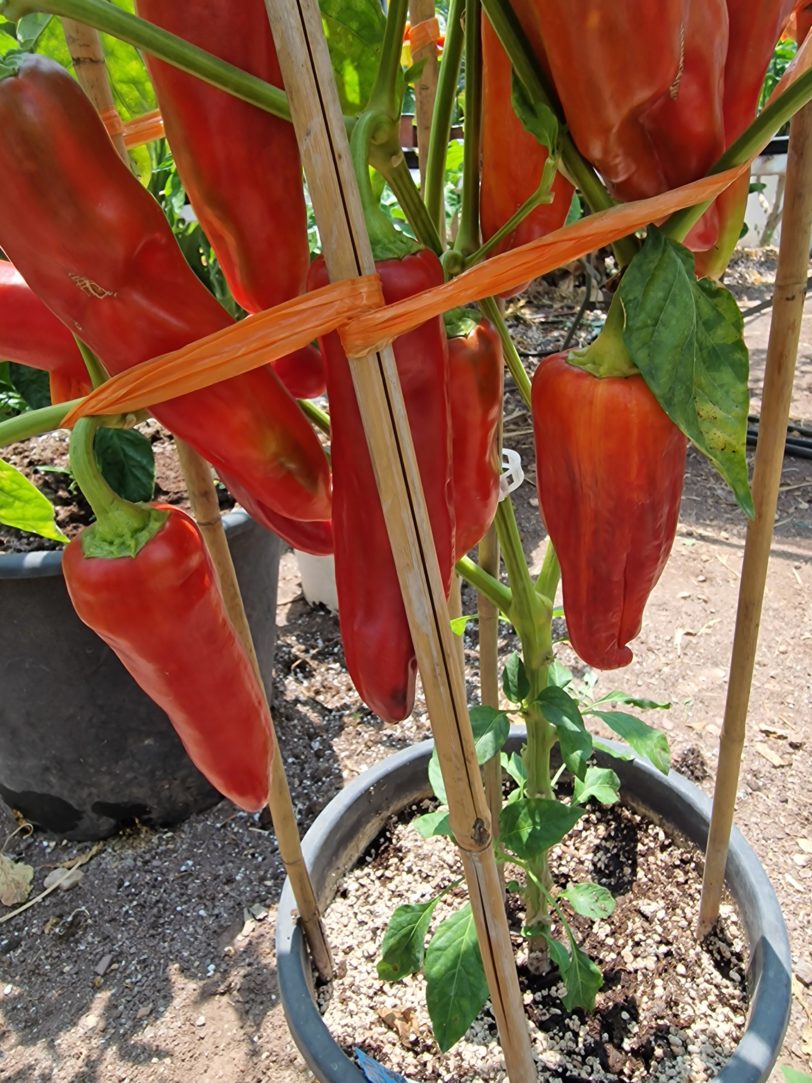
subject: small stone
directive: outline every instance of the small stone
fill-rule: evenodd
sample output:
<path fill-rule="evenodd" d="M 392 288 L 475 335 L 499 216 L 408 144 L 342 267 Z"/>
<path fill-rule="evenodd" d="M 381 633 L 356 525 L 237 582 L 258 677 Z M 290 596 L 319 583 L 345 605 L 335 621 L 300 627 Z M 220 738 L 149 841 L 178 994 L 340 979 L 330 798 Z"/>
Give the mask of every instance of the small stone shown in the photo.
<path fill-rule="evenodd" d="M 146 1003 L 138 1008 L 136 1015 L 136 1020 L 142 1020 L 146 1018 L 151 1014 L 153 1007 L 152 1003 Z"/>
<path fill-rule="evenodd" d="M 53 869 L 45 878 L 44 885 L 46 889 L 58 884 L 60 890 L 66 891 L 76 886 L 82 879 L 84 874 L 82 870 L 78 868 L 67 870 L 63 868 Z"/>
<path fill-rule="evenodd" d="M 197 1027 L 202 1027 L 206 1025 L 206 1020 L 204 1016 L 200 1015 L 195 1019 L 194 1024 Z"/>
<path fill-rule="evenodd" d="M 804 959 L 799 959 L 794 966 L 794 974 L 803 985 L 807 987 L 812 987 L 812 963 Z"/>
<path fill-rule="evenodd" d="M 109 968 L 113 959 L 113 955 L 108 953 L 103 956 L 95 966 L 95 973 L 100 976 L 103 976 Z"/>

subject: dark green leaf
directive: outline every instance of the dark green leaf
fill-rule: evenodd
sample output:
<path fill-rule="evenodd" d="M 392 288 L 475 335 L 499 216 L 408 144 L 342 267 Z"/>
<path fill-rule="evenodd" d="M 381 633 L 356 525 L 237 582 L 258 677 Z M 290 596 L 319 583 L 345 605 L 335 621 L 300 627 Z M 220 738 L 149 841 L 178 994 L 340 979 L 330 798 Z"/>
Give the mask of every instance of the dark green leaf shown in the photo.
<path fill-rule="evenodd" d="M 548 668 L 548 679 L 549 685 L 559 688 L 565 688 L 573 681 L 573 673 L 569 668 L 558 662 L 553 661 Z"/>
<path fill-rule="evenodd" d="M 645 758 L 658 770 L 667 775 L 670 768 L 670 750 L 667 736 L 635 716 L 622 712 L 612 712 L 592 709 L 590 713 L 602 719 L 609 728 L 629 744 L 637 754 Z"/>
<path fill-rule="evenodd" d="M 502 682 L 503 690 L 506 697 L 511 703 L 521 703 L 529 694 L 529 684 L 522 658 L 517 652 L 513 652 L 507 661 L 503 671 Z"/>
<path fill-rule="evenodd" d="M 593 744 L 594 750 L 602 752 L 606 755 L 620 761 L 627 762 L 633 759 L 633 754 L 631 749 L 627 746 L 612 746 L 598 738 L 593 738 Z"/>
<path fill-rule="evenodd" d="M 509 756 L 503 752 L 501 759 L 502 766 L 505 771 L 517 784 L 520 788 L 527 782 L 527 771 L 526 766 L 522 757 L 519 753 L 515 752 Z"/>
<path fill-rule="evenodd" d="M 651 226 L 643 246 L 629 266 L 618 288 L 626 313 L 624 340 L 633 360 L 666 413 L 717 468 L 733 490 L 742 509 L 750 516 L 754 513 L 745 454 L 748 405 L 748 352 L 743 337 L 743 320 L 736 301 L 727 289 L 708 279 L 696 280 L 692 253 Z"/>
<path fill-rule="evenodd" d="M 544 936 L 549 949 L 551 959 L 562 975 L 562 979 L 570 964 L 570 953 L 565 945 L 548 934 Z"/>
<path fill-rule="evenodd" d="M 619 798 L 620 779 L 612 769 L 589 766 L 583 780 L 575 778 L 573 798 L 574 802 L 580 805 L 585 805 L 592 797 L 606 807 L 617 802 Z"/>
<path fill-rule="evenodd" d="M 563 1000 L 567 1012 L 579 1007 L 588 1013 L 594 1011 L 596 995 L 603 984 L 603 976 L 600 970 L 583 950 L 570 939 L 570 951 L 566 968 L 561 971 L 567 992 Z"/>
<path fill-rule="evenodd" d="M 437 811 L 419 816 L 412 821 L 412 825 L 423 838 L 439 836 L 453 837 L 449 822 L 449 815 L 447 811 Z"/>
<path fill-rule="evenodd" d="M 498 754 L 507 740 L 510 729 L 510 722 L 505 712 L 484 706 L 479 706 L 470 709 L 469 713 L 475 742 L 477 761 L 481 766 Z"/>
<path fill-rule="evenodd" d="M 488 997 L 488 988 L 482 963 L 471 906 L 466 903 L 462 909 L 443 921 L 435 933 L 427 949 L 423 968 L 426 980 L 426 1001 L 435 1037 L 442 1051 L 446 1051 L 463 1036 L 482 1008 Z"/>
<path fill-rule="evenodd" d="M 322 20 L 343 110 L 347 115 L 355 115 L 363 108 L 369 97 L 376 74 L 378 57 L 383 37 L 385 20 L 379 0 L 320 0 Z"/>
<path fill-rule="evenodd" d="M 569 903 L 575 913 L 595 921 L 607 918 L 614 912 L 616 905 L 614 897 L 604 886 L 591 882 L 585 882 L 576 884 L 570 884 L 561 894 Z"/>
<path fill-rule="evenodd" d="M 391 981 L 399 980 L 410 974 L 417 972 L 422 966 L 424 954 L 424 943 L 432 915 L 440 897 L 436 897 L 425 903 L 402 905 L 395 910 L 385 932 L 381 949 L 381 956 L 377 965 L 377 972 L 380 980 Z"/>
<path fill-rule="evenodd" d="M 34 51 L 41 37 L 51 21 L 52 16 L 47 14 L 28 14 L 19 19 L 16 25 L 16 35 L 20 50 Z"/>
<path fill-rule="evenodd" d="M 38 409 L 51 405 L 49 376 L 47 372 L 39 370 L 23 365 L 11 363 L 9 367 L 9 375 L 12 384 L 25 401 L 29 409 Z"/>
<path fill-rule="evenodd" d="M 528 96 L 522 84 L 512 71 L 511 76 L 511 100 L 514 111 L 520 120 L 524 128 L 541 144 L 547 148 L 551 155 L 556 153 L 559 135 L 559 127 L 557 119 L 551 109 L 543 103 L 533 103 Z"/>
<path fill-rule="evenodd" d="M 525 797 L 503 807 L 500 817 L 500 844 L 523 860 L 532 860 L 560 841 L 583 814 L 583 809 L 549 799 Z"/>
<path fill-rule="evenodd" d="M 151 443 L 144 435 L 135 430 L 126 430 L 103 428 L 97 431 L 94 446 L 98 465 L 108 483 L 123 499 L 135 502 L 148 502 L 153 498 L 155 479 L 155 463 Z"/>
<path fill-rule="evenodd" d="M 430 785 L 435 796 L 441 805 L 447 805 L 447 797 L 438 755 L 435 747 L 430 758 L 428 768 L 428 776 Z"/>
<path fill-rule="evenodd" d="M 43 494 L 16 469 L 4 461 L 0 459 L 0 522 L 13 528 L 37 534 L 43 537 L 64 542 L 66 538 L 56 525 L 54 517 L 54 508 Z"/>
<path fill-rule="evenodd" d="M 592 753 L 593 748 L 592 739 L 585 727 L 584 721 L 577 703 L 564 689 L 552 686 L 544 689 L 538 699 L 539 705 L 545 717 L 556 729 L 563 759 L 568 769 L 578 778 L 583 778 L 588 760 Z"/>

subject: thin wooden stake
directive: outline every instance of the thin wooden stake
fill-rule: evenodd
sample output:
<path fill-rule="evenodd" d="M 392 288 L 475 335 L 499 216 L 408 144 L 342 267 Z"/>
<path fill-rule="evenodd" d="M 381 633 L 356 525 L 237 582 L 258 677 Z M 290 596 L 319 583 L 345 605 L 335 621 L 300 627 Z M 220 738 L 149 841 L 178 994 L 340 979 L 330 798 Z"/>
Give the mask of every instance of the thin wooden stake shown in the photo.
<path fill-rule="evenodd" d="M 392 349 L 388 348 L 352 361 L 352 372 L 421 675 L 448 798 L 452 830 L 460 850 L 491 997 L 510 1080 L 514 1083 L 530 1083 L 536 1075 L 489 827 L 490 818 L 479 773 L 467 711 L 464 678 L 457 656 Z M 329 273 L 332 281 L 374 272 L 374 265 L 319 11 L 317 0 L 266 0 Z"/>
<path fill-rule="evenodd" d="M 419 167 L 421 188 L 424 184 L 430 132 L 438 79 L 438 65 L 436 44 L 432 43 L 417 49 L 413 49 L 412 55 L 415 65 L 425 60 L 425 64 L 414 86 L 416 109 L 416 117 Z M 409 13 L 412 26 L 434 17 L 436 13 L 435 0 L 410 0 Z"/>
<path fill-rule="evenodd" d="M 216 571 L 227 612 L 252 662 L 260 687 L 265 689 L 224 528 L 210 465 L 189 445 L 176 438 L 175 444 L 194 516 L 203 536 Z M 272 756 L 271 787 L 268 803 L 281 858 L 289 877 L 315 967 L 320 977 L 326 981 L 332 976 L 333 966 L 311 880 L 303 858 L 297 821 L 273 723 L 271 729 Z M 63 20 L 63 26 L 79 82 L 99 112 L 115 108 L 100 36 L 97 31 L 70 20 Z M 121 158 L 126 164 L 130 161 L 123 140 L 110 136 Z"/>
<path fill-rule="evenodd" d="M 812 106 L 807 105 L 793 117 L 789 142 L 786 191 L 761 412 L 753 478 L 755 518 L 748 524 L 726 703 L 698 922 L 698 936 L 706 936 L 718 916 L 736 797 L 761 614 L 779 488 L 796 359 L 807 282 L 812 211 Z"/>

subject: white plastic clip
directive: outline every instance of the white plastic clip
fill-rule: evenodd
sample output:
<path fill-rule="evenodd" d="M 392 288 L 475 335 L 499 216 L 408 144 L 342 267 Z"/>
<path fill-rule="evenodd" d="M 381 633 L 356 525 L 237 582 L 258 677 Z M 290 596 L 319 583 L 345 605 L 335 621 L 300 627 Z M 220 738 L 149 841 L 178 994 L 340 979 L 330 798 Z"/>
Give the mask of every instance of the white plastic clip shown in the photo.
<path fill-rule="evenodd" d="M 503 469 L 500 479 L 500 501 L 506 498 L 509 494 L 520 486 L 525 479 L 520 456 L 516 451 L 502 447 L 502 465 Z"/>

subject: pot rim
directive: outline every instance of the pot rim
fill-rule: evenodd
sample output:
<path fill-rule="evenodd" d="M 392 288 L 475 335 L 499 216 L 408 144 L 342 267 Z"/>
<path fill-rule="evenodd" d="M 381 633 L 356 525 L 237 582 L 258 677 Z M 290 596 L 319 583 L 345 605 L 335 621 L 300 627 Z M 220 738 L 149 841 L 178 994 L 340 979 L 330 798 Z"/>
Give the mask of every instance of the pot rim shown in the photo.
<path fill-rule="evenodd" d="M 0 580 L 10 580 L 47 577 L 61 575 L 61 571 L 63 550 L 38 550 L 22 553 L 0 553 Z M 228 511 L 222 516 L 224 527 L 227 533 L 236 535 L 246 528 L 250 520 L 248 513 L 241 508 Z"/>
<path fill-rule="evenodd" d="M 750 1002 L 745 1032 L 728 1062 L 711 1083 L 765 1083 L 778 1056 L 788 1024 L 791 1004 L 791 956 L 787 930 L 775 892 L 756 854 L 734 826 L 730 842 L 725 881 L 739 909 L 750 952 L 747 977 Z M 303 854 L 322 910 L 332 901 L 338 881 L 355 862 L 389 816 L 428 793 L 426 767 L 434 744 L 430 739 L 386 758 L 354 779 L 321 812 L 303 839 Z M 286 879 L 279 902 L 276 932 L 277 968 L 280 995 L 291 1035 L 311 1070 L 322 1083 L 364 1083 L 366 1077 L 333 1040 L 314 1001 L 312 976 L 290 881 Z M 596 762 L 611 765 L 621 779 L 621 795 L 656 821 L 664 822 L 682 833 L 693 844 L 704 850 L 712 802 L 698 787 L 673 770 L 666 778 L 638 756 L 626 761 L 615 760 L 596 750 Z M 518 748 L 526 737 L 523 727 L 512 727 L 508 747 Z"/>

